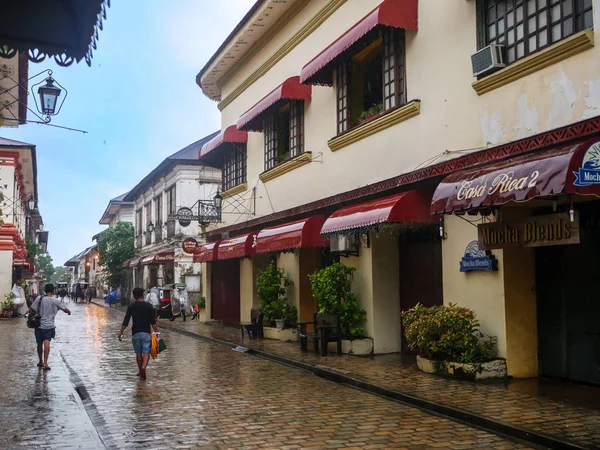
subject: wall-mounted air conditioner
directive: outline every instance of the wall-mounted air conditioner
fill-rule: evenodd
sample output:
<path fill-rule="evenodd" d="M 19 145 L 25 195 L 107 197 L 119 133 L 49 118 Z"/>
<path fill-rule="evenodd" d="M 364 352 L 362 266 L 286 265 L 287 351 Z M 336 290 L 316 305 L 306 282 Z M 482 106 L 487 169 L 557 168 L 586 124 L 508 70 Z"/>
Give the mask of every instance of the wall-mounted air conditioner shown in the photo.
<path fill-rule="evenodd" d="M 492 44 L 471 55 L 473 71 L 473 75 L 476 77 L 487 75 L 496 71 L 506 66 L 504 55 L 505 50 L 504 45 Z"/>
<path fill-rule="evenodd" d="M 353 255 L 358 256 L 359 240 L 358 236 L 353 234 L 354 235 L 330 235 L 330 248 L 331 252 L 344 255 Z"/>

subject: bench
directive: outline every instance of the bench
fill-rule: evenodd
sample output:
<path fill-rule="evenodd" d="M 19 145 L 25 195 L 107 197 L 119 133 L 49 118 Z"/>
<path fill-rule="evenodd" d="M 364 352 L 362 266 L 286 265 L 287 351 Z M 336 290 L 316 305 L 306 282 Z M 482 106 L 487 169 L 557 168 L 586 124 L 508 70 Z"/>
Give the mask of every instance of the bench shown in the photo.
<path fill-rule="evenodd" d="M 250 339 L 264 338 L 263 323 L 263 316 L 262 312 L 258 309 L 251 309 L 251 322 L 241 322 L 240 325 L 243 340 L 244 336 L 244 329 L 245 329 Z"/>
<path fill-rule="evenodd" d="M 337 342 L 337 353 L 342 354 L 342 344 L 341 331 L 339 323 L 339 317 L 334 315 L 319 313 L 315 313 L 314 318 L 312 322 L 302 322 L 298 324 L 299 330 L 299 337 L 301 350 L 308 351 L 308 340 L 313 340 L 314 344 L 314 352 L 319 353 L 319 342 L 320 344 L 320 352 L 321 356 L 327 356 L 328 350 L 328 342 Z M 307 330 L 309 325 L 312 325 L 312 331 Z"/>

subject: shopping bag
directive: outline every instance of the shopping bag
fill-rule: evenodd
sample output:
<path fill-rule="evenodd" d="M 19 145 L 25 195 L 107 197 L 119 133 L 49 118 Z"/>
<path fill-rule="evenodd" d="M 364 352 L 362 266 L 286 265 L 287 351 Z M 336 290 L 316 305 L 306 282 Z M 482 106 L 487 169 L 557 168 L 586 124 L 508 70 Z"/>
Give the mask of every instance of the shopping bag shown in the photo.
<path fill-rule="evenodd" d="M 166 344 L 162 338 L 161 337 L 158 341 L 158 351 L 159 353 L 167 349 L 167 348 Z"/>
<path fill-rule="evenodd" d="M 150 354 L 153 359 L 156 359 L 159 352 L 159 346 L 158 339 L 156 335 L 157 334 L 152 333 L 151 338 L 151 350 Z"/>

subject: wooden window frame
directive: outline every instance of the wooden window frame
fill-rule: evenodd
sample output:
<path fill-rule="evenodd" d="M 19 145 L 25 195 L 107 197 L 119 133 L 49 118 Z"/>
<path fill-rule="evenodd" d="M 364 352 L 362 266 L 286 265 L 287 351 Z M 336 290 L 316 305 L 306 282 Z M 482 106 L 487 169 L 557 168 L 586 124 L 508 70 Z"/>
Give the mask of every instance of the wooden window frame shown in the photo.
<path fill-rule="evenodd" d="M 478 17 L 480 33 L 483 38 L 479 40 L 481 48 L 491 44 L 500 44 L 505 46 L 505 57 L 507 64 L 511 64 L 539 51 L 551 46 L 579 32 L 589 28 L 593 28 L 593 2 L 589 0 L 478 0 L 479 10 Z M 591 17 L 591 23 L 586 27 L 585 19 Z"/>
<path fill-rule="evenodd" d="M 351 59 L 358 51 L 339 63 L 336 72 L 336 99 L 337 121 L 337 136 L 342 134 L 390 111 L 396 110 L 406 104 L 406 57 L 405 34 L 404 30 L 382 26 L 378 35 L 374 35 L 377 39 L 372 42 L 367 39 L 368 46 L 382 37 L 383 41 L 380 49 L 382 56 L 382 111 L 372 115 L 357 124 L 351 124 L 352 113 L 351 108 L 352 103 L 350 89 L 352 64 Z"/>
<path fill-rule="evenodd" d="M 222 176 L 222 187 L 223 191 L 226 191 L 247 182 L 247 158 L 246 145 L 240 146 L 233 144 L 231 144 L 230 148 L 225 152 L 223 161 Z"/>
<path fill-rule="evenodd" d="M 271 113 L 265 116 L 264 121 L 264 171 L 268 171 L 289 160 L 304 154 L 304 100 L 292 100 L 274 107 Z M 286 126 L 289 132 L 287 142 L 283 142 L 281 126 L 281 116 L 280 111 L 287 106 L 289 104 L 289 118 L 283 126 Z M 281 158 L 285 153 L 289 155 L 285 158 Z"/>

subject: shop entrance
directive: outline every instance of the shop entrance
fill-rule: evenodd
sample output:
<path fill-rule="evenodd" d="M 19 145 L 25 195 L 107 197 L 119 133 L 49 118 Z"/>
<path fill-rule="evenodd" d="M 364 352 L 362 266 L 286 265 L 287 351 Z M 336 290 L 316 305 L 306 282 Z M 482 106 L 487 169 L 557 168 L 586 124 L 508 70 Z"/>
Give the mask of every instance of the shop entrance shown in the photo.
<path fill-rule="evenodd" d="M 569 379 L 583 382 L 600 384 L 600 257 L 600 209 L 592 203 L 580 210 L 581 244 L 536 248 L 536 282 L 538 317 L 538 335 L 540 375 Z"/>
<path fill-rule="evenodd" d="M 400 234 L 399 244 L 400 298 L 401 311 L 407 311 L 418 303 L 428 307 L 443 304 L 442 263 L 442 247 L 437 226 L 424 226 L 419 228 L 405 231 Z M 401 331 L 402 353 L 410 353 L 404 334 L 404 326 Z"/>
<path fill-rule="evenodd" d="M 240 264 L 239 260 L 227 260 L 225 261 L 213 261 L 211 269 L 212 302 L 211 307 L 213 319 L 222 321 L 225 325 L 234 325 L 239 324 L 240 318 Z"/>

